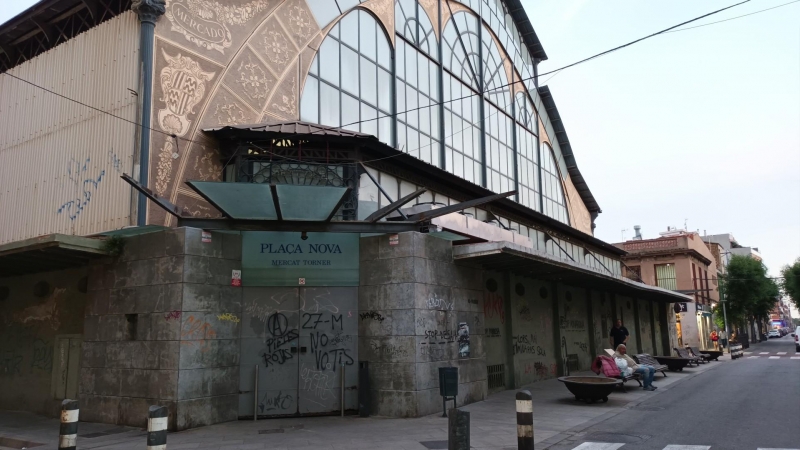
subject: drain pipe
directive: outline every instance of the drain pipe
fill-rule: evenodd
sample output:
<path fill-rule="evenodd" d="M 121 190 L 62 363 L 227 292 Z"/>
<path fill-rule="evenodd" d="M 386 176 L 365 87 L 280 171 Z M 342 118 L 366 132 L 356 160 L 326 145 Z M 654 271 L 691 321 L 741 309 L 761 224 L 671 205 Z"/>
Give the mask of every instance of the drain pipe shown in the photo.
<path fill-rule="evenodd" d="M 165 12 L 166 5 L 164 0 L 133 0 L 131 8 L 137 14 L 141 24 L 140 31 L 140 63 L 142 89 L 140 94 L 141 102 L 141 131 L 140 135 L 139 182 L 142 186 L 147 186 L 149 177 L 150 135 L 152 108 L 152 95 L 154 52 L 154 31 L 156 22 Z M 146 226 L 147 214 L 147 198 L 139 192 L 137 207 L 137 226 Z"/>

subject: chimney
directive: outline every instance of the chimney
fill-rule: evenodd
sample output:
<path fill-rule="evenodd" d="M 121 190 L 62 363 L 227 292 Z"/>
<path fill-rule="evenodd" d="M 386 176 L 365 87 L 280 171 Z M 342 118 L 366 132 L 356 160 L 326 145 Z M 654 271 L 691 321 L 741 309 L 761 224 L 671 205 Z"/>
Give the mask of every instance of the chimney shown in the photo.
<path fill-rule="evenodd" d="M 641 230 L 641 226 L 637 225 L 634 226 L 635 234 L 633 240 L 642 240 Z"/>

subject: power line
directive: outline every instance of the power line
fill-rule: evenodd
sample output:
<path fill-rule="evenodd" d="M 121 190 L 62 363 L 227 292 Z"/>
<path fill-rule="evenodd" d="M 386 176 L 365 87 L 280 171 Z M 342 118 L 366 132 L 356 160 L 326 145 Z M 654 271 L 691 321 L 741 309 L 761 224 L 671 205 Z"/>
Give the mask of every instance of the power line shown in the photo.
<path fill-rule="evenodd" d="M 362 123 L 374 121 L 389 117 L 393 117 L 403 114 L 446 104 L 480 95 L 482 96 L 487 93 L 509 87 L 518 83 L 529 81 L 573 67 L 617 51 L 648 39 L 668 32 L 685 25 L 719 13 L 751 1 L 745 0 L 744 1 L 719 9 L 643 37 L 603 52 L 594 55 L 551 71 L 518 80 L 480 92 L 471 94 L 458 98 L 437 102 L 403 111 L 368 119 L 361 120 L 335 127 L 322 128 L 311 132 L 300 134 L 295 136 L 311 135 L 321 132 L 335 130 Z M 150 127 L 145 127 L 140 123 L 124 118 L 56 92 L 11 74 L 3 71 L 3 74 L 36 87 L 59 97 L 65 99 L 140 127 L 148 129 L 171 137 L 189 142 L 197 143 L 190 139 L 184 138 Z"/>
<path fill-rule="evenodd" d="M 670 31 L 668 33 L 680 32 L 703 27 L 715 24 L 721 23 L 756 14 L 768 11 L 775 9 L 795 3 L 800 2 L 800 0 L 795 0 L 790 2 L 757 11 L 750 13 L 722 20 L 709 23 L 681 29 Z"/>

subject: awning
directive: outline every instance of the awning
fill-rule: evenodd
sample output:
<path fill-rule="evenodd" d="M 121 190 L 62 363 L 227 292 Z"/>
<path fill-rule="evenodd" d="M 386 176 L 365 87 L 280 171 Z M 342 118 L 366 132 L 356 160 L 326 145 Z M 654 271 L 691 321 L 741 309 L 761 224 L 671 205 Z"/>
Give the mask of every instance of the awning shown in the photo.
<path fill-rule="evenodd" d="M 558 281 L 575 286 L 602 290 L 646 300 L 651 300 L 668 303 L 693 301 L 692 297 L 662 288 L 641 283 L 610 273 L 604 269 L 598 269 L 566 259 L 559 258 L 541 251 L 508 242 L 490 242 L 473 244 L 459 245 L 453 247 L 453 256 L 456 261 L 466 261 L 480 264 L 486 270 L 508 270 L 516 275 L 529 276 L 539 279 Z"/>
<path fill-rule="evenodd" d="M 108 254 L 102 249 L 103 240 L 84 237 L 59 234 L 52 234 L 0 245 L 0 277 L 4 277 L 64 269 L 85 266 L 93 259 Z"/>

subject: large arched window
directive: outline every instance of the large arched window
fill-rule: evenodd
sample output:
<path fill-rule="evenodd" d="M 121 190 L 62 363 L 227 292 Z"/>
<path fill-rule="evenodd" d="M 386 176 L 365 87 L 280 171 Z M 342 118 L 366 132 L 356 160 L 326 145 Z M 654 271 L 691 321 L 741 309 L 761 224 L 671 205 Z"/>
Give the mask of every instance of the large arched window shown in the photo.
<path fill-rule="evenodd" d="M 392 49 L 386 34 L 372 15 L 362 10 L 355 10 L 346 16 L 330 30 L 311 66 L 301 100 L 301 120 L 328 126 L 340 127 L 377 136 L 383 142 L 393 146 L 392 125 Z"/>
<path fill-rule="evenodd" d="M 538 123 L 535 110 L 528 96 L 521 92 L 516 95 L 516 116 L 517 124 L 516 128 L 517 136 L 517 159 L 519 202 L 524 205 L 537 211 L 541 211 L 539 198 L 538 135 L 537 129 Z"/>
<path fill-rule="evenodd" d="M 481 136 L 480 92 L 482 88 L 482 79 L 479 72 L 479 48 L 480 44 L 478 19 L 468 12 L 456 12 L 448 23 L 443 32 L 442 59 L 443 69 L 443 92 L 445 128 L 445 153 L 447 170 L 478 185 L 483 185 L 482 169 Z"/>
<path fill-rule="evenodd" d="M 554 218 L 566 224 L 569 224 L 569 218 L 567 213 L 566 204 L 556 161 L 551 147 L 545 143 L 541 148 L 541 166 L 543 207 L 542 212 L 546 215 Z"/>
<path fill-rule="evenodd" d="M 511 115 L 513 111 L 509 97 L 509 84 L 503 57 L 490 33 L 484 26 L 481 36 L 482 43 L 483 79 L 485 98 L 484 115 L 485 119 L 484 126 L 486 135 L 487 181 L 486 187 L 497 193 L 510 191 L 514 189 L 514 122 Z"/>
<path fill-rule="evenodd" d="M 435 166 L 440 167 L 440 122 L 439 107 L 440 97 L 439 88 L 438 47 L 433 27 L 426 13 L 415 0 L 398 0 L 395 5 L 396 41 L 396 95 L 398 112 L 409 111 L 397 115 L 397 147 Z"/>

